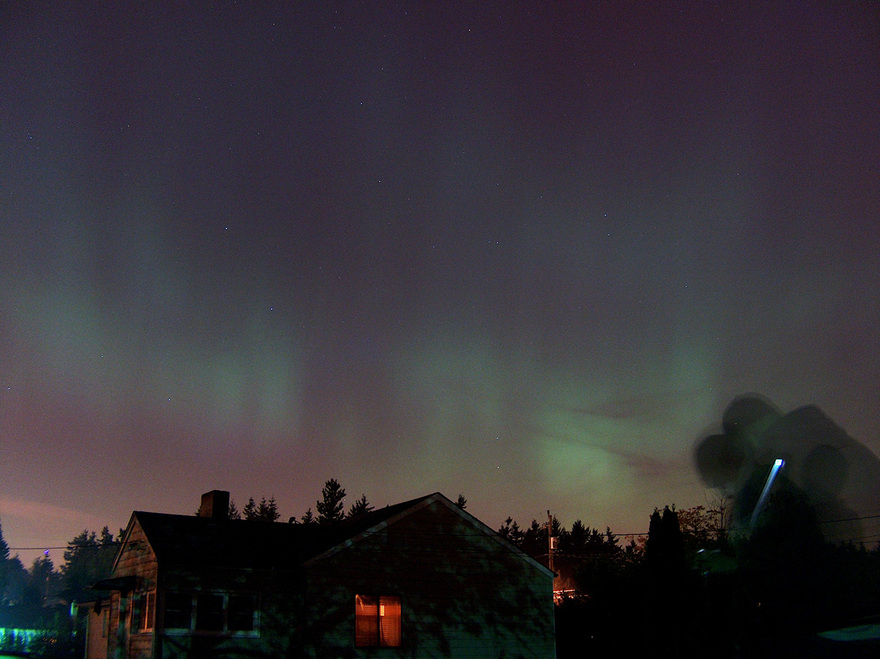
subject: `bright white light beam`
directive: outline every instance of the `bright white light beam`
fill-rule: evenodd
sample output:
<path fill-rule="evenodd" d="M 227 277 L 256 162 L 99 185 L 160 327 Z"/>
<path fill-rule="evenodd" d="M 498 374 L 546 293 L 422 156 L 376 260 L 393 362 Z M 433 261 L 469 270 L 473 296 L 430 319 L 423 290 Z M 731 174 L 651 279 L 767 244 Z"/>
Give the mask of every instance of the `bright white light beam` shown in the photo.
<path fill-rule="evenodd" d="M 755 523 L 764 505 L 774 481 L 779 472 L 784 465 L 784 459 L 778 458 L 774 462 L 756 506 L 752 514 L 750 522 L 750 528 L 754 528 Z"/>

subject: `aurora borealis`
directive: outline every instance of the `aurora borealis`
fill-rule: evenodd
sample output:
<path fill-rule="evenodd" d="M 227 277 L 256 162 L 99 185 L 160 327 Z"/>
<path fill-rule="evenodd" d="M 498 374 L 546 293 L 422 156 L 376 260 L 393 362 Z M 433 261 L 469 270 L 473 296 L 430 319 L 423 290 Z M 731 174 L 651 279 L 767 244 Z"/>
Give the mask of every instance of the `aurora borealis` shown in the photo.
<path fill-rule="evenodd" d="M 875 5 L 691 3 L 472 3 L 60 4 L 6 2 L 0 11 L 0 520 L 10 547 L 60 546 L 84 528 L 123 527 L 133 509 L 189 513 L 208 489 L 229 489 L 237 503 L 274 494 L 284 518 L 306 512 L 330 477 L 379 506 L 435 491 L 468 497 L 470 511 L 495 528 L 509 515 L 524 524 L 551 511 L 568 527 L 576 519 L 621 533 L 644 531 L 654 506 L 704 504 L 706 492 L 690 461 L 694 444 L 719 424 L 724 407 L 739 393 L 761 391 L 784 410 L 814 402 L 852 436 L 880 454 L 880 228 L 880 19 Z"/>

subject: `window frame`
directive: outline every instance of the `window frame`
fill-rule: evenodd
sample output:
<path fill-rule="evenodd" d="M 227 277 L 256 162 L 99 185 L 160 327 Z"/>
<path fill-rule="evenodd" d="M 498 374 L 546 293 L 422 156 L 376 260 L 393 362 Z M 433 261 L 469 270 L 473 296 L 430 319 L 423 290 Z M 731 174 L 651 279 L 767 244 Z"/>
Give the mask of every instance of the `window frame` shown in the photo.
<path fill-rule="evenodd" d="M 403 604 L 401 595 L 362 593 L 355 593 L 355 610 L 354 643 L 355 648 L 376 648 L 380 649 L 387 648 L 391 649 L 403 647 Z M 382 625 L 384 618 L 391 616 L 383 616 L 383 607 L 396 604 L 397 612 L 396 633 L 396 642 L 388 642 L 383 636 Z M 360 628 L 362 620 L 368 620 L 373 617 L 358 613 L 358 606 L 375 606 L 375 616 L 370 623 L 369 629 L 365 631 Z M 361 599 L 371 598 L 375 604 L 361 604 Z M 361 640 L 368 633 L 371 637 L 365 642 Z"/>
<path fill-rule="evenodd" d="M 187 591 L 179 590 L 169 590 L 164 593 L 163 604 L 163 634 L 170 636 L 182 636 L 187 635 L 256 638 L 260 636 L 260 598 L 258 593 L 230 591 L 210 590 Z M 221 598 L 222 606 L 221 612 L 222 620 L 222 629 L 205 629 L 199 628 L 199 597 L 210 597 L 217 596 Z M 190 621 L 188 627 L 170 627 L 164 622 L 164 618 L 169 595 L 184 597 L 188 596 L 190 603 Z M 229 624 L 230 603 L 233 598 L 250 598 L 253 604 L 251 629 L 247 630 L 239 629 L 230 629 Z"/>
<path fill-rule="evenodd" d="M 178 634 L 191 633 L 195 628 L 194 613 L 195 615 L 195 593 L 188 591 L 181 591 L 173 590 L 164 592 L 162 605 L 163 621 L 163 631 L 166 633 Z M 167 613 L 169 596 L 180 597 L 182 602 L 188 601 L 188 623 L 185 627 L 179 626 L 169 626 Z M 179 611 L 184 612 L 183 607 Z"/>
<path fill-rule="evenodd" d="M 155 628 L 157 592 L 155 588 L 142 591 L 136 593 L 133 598 L 132 605 L 129 610 L 128 624 L 132 634 L 148 634 L 153 632 Z"/>
<path fill-rule="evenodd" d="M 226 598 L 224 593 L 212 591 L 201 591 L 196 593 L 194 606 L 195 616 L 194 631 L 204 633 L 215 634 L 224 633 L 226 625 Z"/>
<path fill-rule="evenodd" d="M 256 594 L 231 592 L 226 594 L 224 605 L 225 625 L 226 633 L 233 635 L 240 635 L 244 636 L 257 635 L 258 631 L 259 611 L 259 599 Z M 232 628 L 230 623 L 233 615 L 232 600 L 242 600 L 245 599 L 249 600 L 250 624 L 249 628 Z M 236 617 L 241 616 L 244 620 L 244 611 L 236 610 L 234 613 Z"/>

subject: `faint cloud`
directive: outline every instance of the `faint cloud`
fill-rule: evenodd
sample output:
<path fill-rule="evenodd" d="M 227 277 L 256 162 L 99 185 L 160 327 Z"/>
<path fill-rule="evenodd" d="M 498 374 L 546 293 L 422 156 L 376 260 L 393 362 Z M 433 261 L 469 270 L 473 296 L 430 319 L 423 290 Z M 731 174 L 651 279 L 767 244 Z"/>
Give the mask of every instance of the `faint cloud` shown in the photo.
<path fill-rule="evenodd" d="M 637 420 L 643 422 L 654 422 L 665 419 L 669 414 L 669 401 L 660 396 L 652 395 L 611 399 L 579 409 L 572 409 L 573 412 L 595 417 L 600 417 L 613 420 Z"/>
<path fill-rule="evenodd" d="M 27 547 L 56 544 L 58 537 L 73 537 L 82 530 L 99 530 L 105 526 L 106 522 L 89 513 L 79 510 L 26 500 L 0 497 L 0 522 L 3 526 L 4 538 L 11 547 Z"/>

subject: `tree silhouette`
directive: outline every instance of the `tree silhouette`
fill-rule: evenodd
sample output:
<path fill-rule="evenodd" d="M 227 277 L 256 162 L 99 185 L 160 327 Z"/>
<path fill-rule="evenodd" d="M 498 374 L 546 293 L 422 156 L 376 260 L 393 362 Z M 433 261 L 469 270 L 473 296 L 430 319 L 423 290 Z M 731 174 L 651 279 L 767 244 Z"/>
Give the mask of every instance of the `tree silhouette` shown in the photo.
<path fill-rule="evenodd" d="M 84 530 L 71 540 L 63 555 L 64 562 L 61 568 L 62 593 L 67 600 L 83 602 L 94 599 L 95 593 L 89 588 L 96 582 L 109 576 L 117 548 L 117 543 L 106 525 L 102 530 L 100 536 L 93 531 Z"/>
<path fill-rule="evenodd" d="M 244 519 L 250 521 L 255 520 L 275 522 L 280 518 L 274 496 L 267 499 L 263 496 L 258 505 L 252 497 L 251 497 L 243 510 Z"/>
<path fill-rule="evenodd" d="M 2 525 L 0 525 L 0 603 L 2 603 L 4 599 L 8 581 L 9 563 L 9 548 L 3 537 L 2 530 Z"/>
<path fill-rule="evenodd" d="M 729 550 L 728 534 L 729 518 L 729 505 L 724 498 L 720 497 L 713 503 L 711 508 L 701 505 L 686 509 L 676 511 L 684 545 L 686 557 L 691 561 L 700 553 Z"/>
<path fill-rule="evenodd" d="M 350 508 L 347 517 L 352 518 L 365 514 L 375 509 L 369 504 L 365 494 L 362 494 L 362 497 L 355 502 Z"/>
<path fill-rule="evenodd" d="M 518 547 L 522 547 L 524 536 L 524 534 L 518 523 L 509 516 L 498 530 L 499 535 Z"/>
<path fill-rule="evenodd" d="M 678 578 L 684 570 L 686 565 L 685 561 L 684 544 L 677 513 L 667 505 L 661 514 L 656 508 L 650 518 L 648 538 L 646 544 L 646 564 L 650 573 L 664 581 L 669 578 Z"/>
<path fill-rule="evenodd" d="M 573 524 L 571 529 L 564 539 L 564 542 L 560 542 L 564 550 L 576 553 L 580 553 L 585 551 L 589 534 L 589 527 L 586 527 L 579 518 Z"/>
<path fill-rule="evenodd" d="M 318 523 L 325 524 L 337 523 L 344 519 L 344 499 L 346 495 L 345 491 L 335 479 L 329 479 L 325 484 L 322 490 L 322 499 L 316 502 L 316 509 L 318 514 L 317 519 Z"/>
<path fill-rule="evenodd" d="M 47 552 L 42 556 L 36 558 L 29 569 L 27 575 L 27 580 L 23 596 L 23 603 L 30 606 L 42 606 L 54 600 L 58 593 L 59 588 L 60 576 Z"/>
<path fill-rule="evenodd" d="M 28 572 L 17 555 L 12 558 L 8 559 L 5 564 L 5 580 L 0 591 L 0 604 L 5 604 L 12 605 L 21 604 L 24 598 L 28 580 Z"/>
<path fill-rule="evenodd" d="M 681 620 L 688 619 L 687 605 L 693 602 L 693 589 L 689 580 L 683 539 L 676 511 L 667 505 L 661 513 L 656 508 L 650 518 L 649 533 L 645 550 L 648 632 L 651 645 L 661 655 L 680 655 L 689 654 L 685 649 L 693 637 L 679 627 Z"/>

